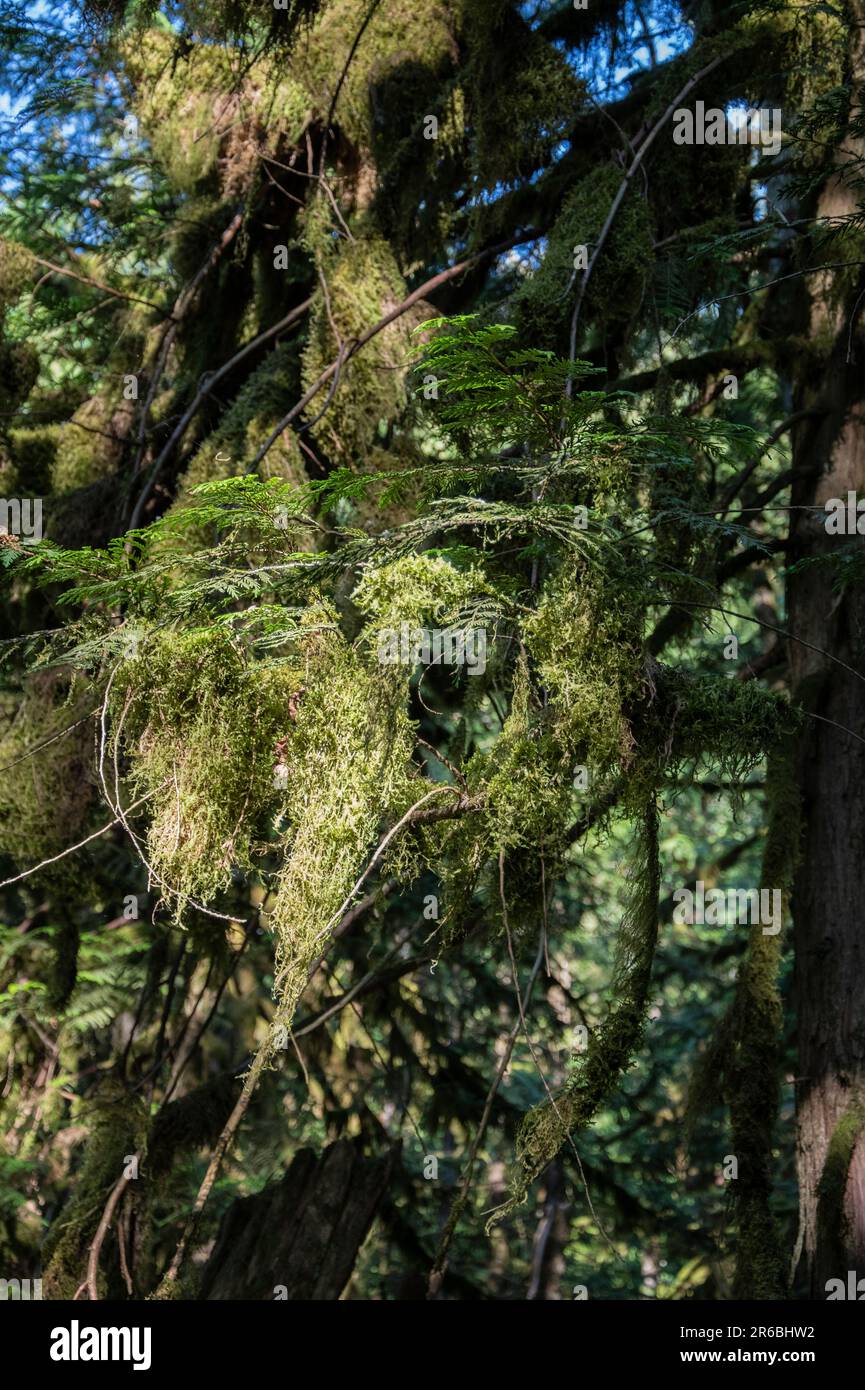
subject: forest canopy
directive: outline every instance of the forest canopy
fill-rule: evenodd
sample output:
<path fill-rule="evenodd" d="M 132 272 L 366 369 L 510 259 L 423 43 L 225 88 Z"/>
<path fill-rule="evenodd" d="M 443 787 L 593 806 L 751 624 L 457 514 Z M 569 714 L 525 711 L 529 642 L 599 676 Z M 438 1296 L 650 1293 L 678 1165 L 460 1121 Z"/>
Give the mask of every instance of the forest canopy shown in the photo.
<path fill-rule="evenodd" d="M 0 1277 L 41 1280 L 46 1299 L 821 1299 L 865 1257 L 865 1002 L 856 864 L 865 838 L 863 579 L 863 58 L 861 5 L 762 0 L 526 0 L 0 0 L 0 986 Z"/>

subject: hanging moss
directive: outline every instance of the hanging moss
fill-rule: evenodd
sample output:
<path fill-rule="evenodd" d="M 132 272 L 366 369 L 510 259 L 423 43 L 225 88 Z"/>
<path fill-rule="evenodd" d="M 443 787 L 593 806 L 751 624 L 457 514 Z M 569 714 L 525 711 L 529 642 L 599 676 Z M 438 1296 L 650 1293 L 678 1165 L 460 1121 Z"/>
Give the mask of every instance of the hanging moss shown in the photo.
<path fill-rule="evenodd" d="M 596 167 L 567 194 L 551 232 L 543 261 L 515 293 L 511 302 L 516 324 L 533 344 L 567 354 L 571 319 L 582 271 L 574 267 L 575 247 L 586 246 L 590 256 L 623 178 L 622 169 L 609 164 Z M 626 325 L 640 306 L 647 276 L 653 263 L 653 234 L 647 202 L 632 188 L 622 202 L 589 281 L 581 311 L 584 320 L 593 322 L 602 337 Z"/>
<path fill-rule="evenodd" d="M 386 118 L 386 113 L 375 106 L 374 90 L 391 74 L 412 61 L 435 73 L 447 59 L 455 61 L 459 55 L 450 7 L 440 2 L 419 6 L 410 0 L 390 0 L 376 8 L 361 40 L 364 61 L 347 65 L 339 98 L 338 122 L 346 137 L 359 149 L 369 150 L 373 144 L 375 123 Z M 327 113 L 333 92 L 334 72 L 342 72 L 358 33 L 360 20 L 355 0 L 330 0 L 294 57 L 317 111 Z"/>
<path fill-rule="evenodd" d="M 447 191 L 457 185 L 468 166 L 468 142 L 464 91 L 455 82 L 453 56 L 445 50 L 438 57 L 408 58 L 376 74 L 370 88 L 373 165 L 362 169 L 357 179 L 356 202 L 361 209 L 370 199 L 362 177 L 375 196 L 370 209 L 377 225 L 390 244 L 400 251 L 403 263 L 436 258 L 436 248 L 449 238 L 454 214 Z M 434 117 L 438 124 L 435 139 L 424 138 L 427 118 Z"/>
<path fill-rule="evenodd" d="M 484 761 L 483 791 L 490 846 L 497 860 L 501 852 L 509 856 L 509 882 L 513 879 L 510 856 L 518 850 L 534 850 L 536 855 L 546 854 L 551 864 L 564 843 L 564 831 L 570 819 L 572 805 L 570 768 L 563 760 L 561 745 L 545 730 L 530 683 L 525 658 L 518 661 L 514 679 L 511 707 L 500 736 Z M 476 768 L 471 766 L 473 781 L 477 779 Z"/>
<path fill-rule="evenodd" d="M 527 177 L 549 157 L 553 147 L 566 135 L 570 113 L 580 109 L 585 89 L 564 56 L 514 10 L 509 0 L 472 0 L 462 6 L 463 34 L 468 53 L 466 91 L 474 173 L 483 186 L 490 189 Z"/>
<path fill-rule="evenodd" d="M 262 152 L 274 153 L 282 137 L 294 142 L 302 131 L 310 102 L 304 87 L 276 61 L 266 57 L 254 65 L 242 64 L 236 51 L 216 43 L 179 41 L 173 35 L 150 29 L 145 45 L 133 33 L 122 45 L 125 66 L 136 88 L 135 112 L 156 157 L 174 188 L 199 197 L 208 193 L 230 199 L 248 194 L 257 176 Z"/>
<path fill-rule="evenodd" d="M 437 867 L 445 889 L 445 940 L 450 942 L 459 930 L 474 892 L 483 900 L 489 921 L 504 935 L 506 917 L 516 939 L 530 928 L 534 931 L 547 887 L 561 870 L 574 817 L 573 765 L 559 737 L 552 730 L 537 693 L 532 689 L 526 659 L 521 656 L 516 665 L 510 711 L 499 737 L 489 752 L 474 756 L 467 767 L 469 790 L 481 808 L 464 828 L 450 836 L 445 832 L 442 861 Z M 507 871 L 504 893 L 500 881 L 499 856 L 506 857 Z M 477 862 L 476 874 L 465 876 L 465 863 Z"/>
<path fill-rule="evenodd" d="M 90 768 L 93 731 L 86 719 L 73 728 L 94 706 L 94 695 L 52 671 L 31 676 L 0 736 L 0 767 L 14 764 L 0 779 L 0 843 L 15 862 L 25 868 L 49 858 L 77 841 L 95 797 Z M 69 887 L 74 884 L 77 871 L 67 858 L 44 872 L 43 882 Z"/>
<path fill-rule="evenodd" d="M 327 299 L 321 290 L 316 297 L 311 315 L 309 338 L 303 359 L 303 386 L 306 390 L 339 355 L 341 344 L 358 338 L 405 297 L 405 286 L 389 247 L 380 239 L 371 238 L 321 249 L 316 259 L 327 286 Z M 411 331 L 425 315 L 420 309 L 403 315 L 380 333 L 368 348 L 351 359 L 342 370 L 340 383 L 324 416 L 310 432 L 333 459 L 354 468 L 364 461 L 381 421 L 392 421 L 400 416 L 406 401 L 405 378 L 411 355 Z M 324 390 L 309 405 L 310 416 L 321 410 L 327 397 Z"/>
<path fill-rule="evenodd" d="M 274 777 L 275 747 L 290 725 L 290 702 L 303 682 L 303 666 L 254 663 L 225 630 L 207 629 L 201 631 L 157 633 L 143 640 L 139 655 L 125 664 L 112 690 L 113 740 L 130 756 L 133 797 L 152 796 L 146 855 L 178 912 L 189 898 L 209 900 L 230 886 L 234 869 L 251 870 L 254 843 L 275 803 Z"/>
<path fill-rule="evenodd" d="M 752 101 L 765 100 L 767 89 L 765 66 L 760 60 L 765 53 L 771 52 L 775 94 L 783 94 L 785 108 L 791 112 L 803 112 L 815 107 L 820 97 L 842 85 L 846 79 L 849 30 L 842 12 L 816 7 L 805 0 L 786 0 L 779 4 L 764 8 L 758 7 L 743 15 L 731 32 L 730 39 L 737 41 L 728 73 L 742 83 L 743 96 Z M 832 130 L 824 133 L 831 138 Z"/>
<path fill-rule="evenodd" d="M 478 809 L 464 820 L 430 826 L 401 841 L 402 862 L 389 861 L 392 872 L 398 867 L 404 883 L 431 866 L 442 884 L 443 912 L 440 927 L 444 941 L 450 942 L 459 930 L 479 878 L 500 843 L 516 847 L 532 842 L 533 832 L 549 813 L 549 802 L 561 803 L 562 790 L 548 767 L 535 763 L 542 751 L 534 728 L 530 733 L 526 699 L 518 698 L 492 754 L 476 753 L 465 769 L 468 794 Z M 425 627 L 471 629 L 477 625 L 476 608 L 490 592 L 490 584 L 479 565 L 460 570 L 440 555 L 409 555 L 387 565 L 372 567 L 364 574 L 351 599 L 368 621 L 364 635 L 374 651 L 378 631 L 398 632 L 404 623 L 411 631 Z M 494 649 L 494 632 L 491 625 L 484 625 L 487 661 Z M 520 663 L 519 690 L 524 690 L 527 680 L 524 663 Z M 470 680 L 484 685 L 483 677 L 475 675 Z"/>
<path fill-rule="evenodd" d="M 406 713 L 407 675 L 404 669 L 367 659 L 335 632 L 317 634 L 308 647 L 309 671 L 284 753 L 287 783 L 282 812 L 287 827 L 282 843 L 283 865 L 278 876 L 270 925 L 276 938 L 275 992 L 278 1002 L 277 1021 L 288 1024 L 305 985 L 309 964 L 323 947 L 359 875 L 379 829 L 402 814 L 423 791 L 410 776 L 410 759 L 415 737 Z"/>
<path fill-rule="evenodd" d="M 368 617 L 372 639 L 379 628 L 398 628 L 402 622 L 418 628 L 434 617 L 442 626 L 463 607 L 488 589 L 489 585 L 479 565 L 460 570 L 442 555 L 410 554 L 388 564 L 369 567 L 362 576 L 352 595 L 353 603 Z"/>
<path fill-rule="evenodd" d="M 539 682 L 550 692 L 556 735 L 574 764 L 588 767 L 593 788 L 599 791 L 603 779 L 632 757 L 634 742 L 626 707 L 636 700 L 643 683 L 642 620 L 638 605 L 620 584 L 588 569 L 580 560 L 567 562 L 559 575 L 547 582 L 536 611 L 524 621 L 525 644 L 537 668 Z"/>
<path fill-rule="evenodd" d="M 209 39 L 237 39 L 248 35 L 251 18 L 249 0 L 186 0 L 185 19 L 189 29 Z M 108 27 L 117 28 L 127 22 L 137 30 L 149 23 L 160 8 L 160 0 L 84 0 L 84 10 L 93 20 Z M 290 4 L 255 17 L 260 21 L 267 20 L 270 41 L 286 44 L 295 40 L 298 31 L 318 11 L 320 0 L 291 0 Z"/>

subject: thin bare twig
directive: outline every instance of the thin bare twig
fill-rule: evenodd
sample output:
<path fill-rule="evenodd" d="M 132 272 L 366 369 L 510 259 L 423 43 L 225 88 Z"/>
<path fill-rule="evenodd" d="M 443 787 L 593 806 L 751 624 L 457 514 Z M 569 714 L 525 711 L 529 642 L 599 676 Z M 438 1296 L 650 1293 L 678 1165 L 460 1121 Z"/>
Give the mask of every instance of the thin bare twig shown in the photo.
<path fill-rule="evenodd" d="M 163 307 L 152 301 L 113 288 L 94 278 L 86 276 L 67 267 L 62 266 L 42 258 L 34 256 L 36 263 L 55 273 L 68 277 L 92 287 L 102 290 L 111 296 L 130 302 L 139 303 L 156 310 L 162 311 Z"/>
<path fill-rule="evenodd" d="M 690 91 L 706 76 L 723 61 L 723 56 L 718 56 L 690 78 L 666 109 L 642 142 L 624 176 L 611 205 L 580 283 L 571 319 L 569 361 L 573 363 L 576 356 L 577 331 L 581 309 L 588 284 L 621 205 L 632 180 L 661 130 Z M 566 398 L 570 399 L 573 392 L 573 378 L 569 376 L 566 386 Z"/>
<path fill-rule="evenodd" d="M 168 783 L 164 783 L 137 800 L 128 807 L 122 815 L 118 815 L 104 826 L 76 844 L 45 860 L 18 875 L 0 883 L 0 889 L 4 888 L 22 880 L 75 852 L 123 821 L 123 816 L 129 814 L 150 799 Z"/>

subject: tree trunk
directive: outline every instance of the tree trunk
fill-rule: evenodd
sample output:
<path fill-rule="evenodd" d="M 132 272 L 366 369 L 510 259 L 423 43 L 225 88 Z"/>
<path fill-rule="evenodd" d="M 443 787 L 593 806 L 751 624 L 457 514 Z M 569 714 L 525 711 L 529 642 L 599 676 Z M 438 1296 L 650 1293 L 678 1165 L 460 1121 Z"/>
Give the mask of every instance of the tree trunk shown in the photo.
<path fill-rule="evenodd" d="M 799 1255 L 805 1254 L 800 1286 L 811 1298 L 825 1299 L 828 1278 L 846 1279 L 848 1269 L 865 1273 L 865 1138 L 860 1107 L 865 1091 L 865 944 L 859 876 L 865 836 L 865 680 L 839 663 L 865 671 L 865 594 L 860 583 L 838 592 L 830 569 L 816 563 L 789 578 L 788 626 L 795 639 L 790 648 L 793 699 L 809 711 L 798 746 L 797 771 L 803 826 L 800 860 L 792 900 L 795 947 L 795 1003 L 798 1029 L 797 1160 L 800 1194 Z M 830 497 L 845 500 L 850 489 L 865 498 L 865 344 L 857 320 L 865 297 L 865 275 L 838 282 L 833 272 L 803 276 L 800 303 L 803 329 L 815 342 L 828 336 L 831 347 L 825 366 L 810 368 L 797 385 L 796 409 L 816 407 L 826 413 L 799 426 L 794 436 L 790 563 L 863 542 L 854 536 L 827 534 L 824 504 Z M 817 212 L 822 218 L 850 214 L 858 202 L 856 190 L 833 178 L 821 195 Z M 853 260 L 853 252 L 820 260 Z M 853 66 L 862 70 L 861 51 Z"/>
<path fill-rule="evenodd" d="M 360 1249 L 388 1186 L 399 1146 L 378 1157 L 363 1157 L 358 1141 L 339 1140 L 318 1157 L 312 1150 L 301 1150 L 293 1160 L 284 1178 L 256 1195 L 236 1200 L 223 1218 L 216 1244 L 205 1267 L 199 1297 L 205 1300 L 338 1300 L 348 1281 Z"/>
<path fill-rule="evenodd" d="M 564 1251 L 570 1234 L 569 1207 L 565 1193 L 564 1169 L 560 1159 L 556 1159 L 547 1167 L 545 1182 L 546 1189 L 543 1213 L 534 1237 L 531 1279 L 526 1300 L 558 1300 L 562 1299 L 561 1284 L 565 1269 Z"/>

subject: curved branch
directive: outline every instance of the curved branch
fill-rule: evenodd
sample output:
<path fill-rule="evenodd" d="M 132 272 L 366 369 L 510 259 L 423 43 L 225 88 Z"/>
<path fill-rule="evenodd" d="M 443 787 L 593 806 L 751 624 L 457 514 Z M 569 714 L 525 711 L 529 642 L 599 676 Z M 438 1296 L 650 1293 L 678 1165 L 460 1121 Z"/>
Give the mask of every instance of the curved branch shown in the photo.
<path fill-rule="evenodd" d="M 291 325 L 310 307 L 312 300 L 311 295 L 295 307 L 274 325 L 252 339 L 218 369 L 203 380 L 192 402 L 183 415 L 155 461 L 132 513 L 128 529 L 135 530 L 140 524 L 144 509 L 163 466 L 185 433 L 189 424 L 197 413 L 202 403 L 222 378 L 254 350 Z"/>
<path fill-rule="evenodd" d="M 89 1248 L 86 1286 L 91 1301 L 99 1301 L 97 1282 L 99 1255 L 117 1206 L 125 1192 L 129 1180 L 124 1173 L 115 1183 L 102 1214 L 93 1240 Z"/>
<path fill-rule="evenodd" d="M 326 367 L 301 398 L 283 418 L 257 452 L 248 471 L 253 472 L 280 436 L 333 376 L 342 370 L 349 360 L 370 341 L 422 299 L 482 260 L 534 239 L 534 235 L 522 233 L 507 241 L 488 248 L 431 277 L 409 295 L 397 306 L 386 314 Z"/>

